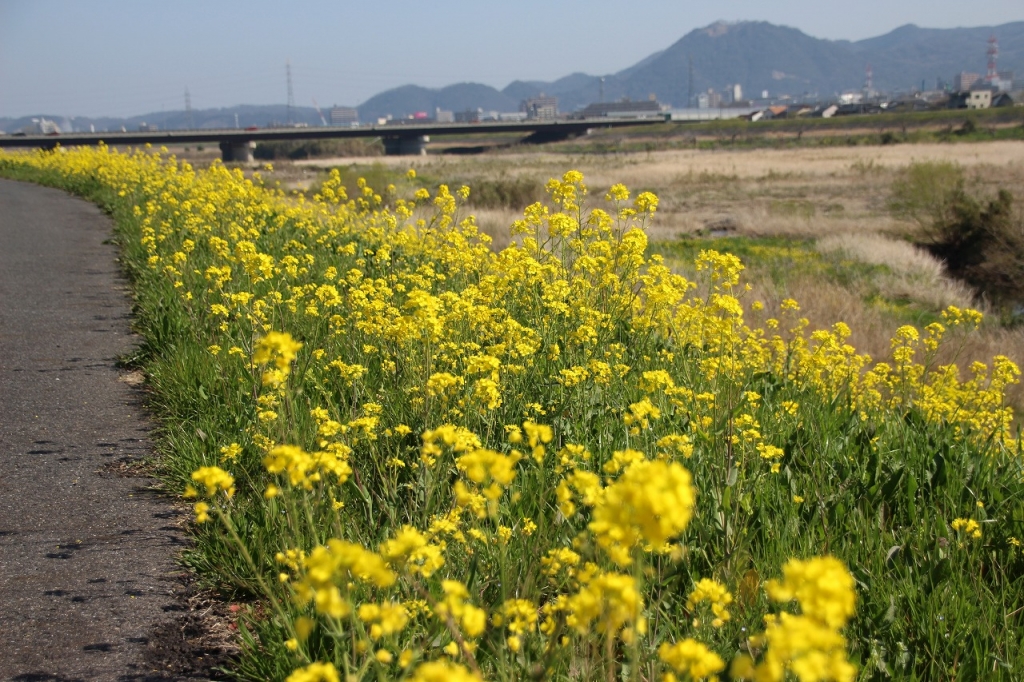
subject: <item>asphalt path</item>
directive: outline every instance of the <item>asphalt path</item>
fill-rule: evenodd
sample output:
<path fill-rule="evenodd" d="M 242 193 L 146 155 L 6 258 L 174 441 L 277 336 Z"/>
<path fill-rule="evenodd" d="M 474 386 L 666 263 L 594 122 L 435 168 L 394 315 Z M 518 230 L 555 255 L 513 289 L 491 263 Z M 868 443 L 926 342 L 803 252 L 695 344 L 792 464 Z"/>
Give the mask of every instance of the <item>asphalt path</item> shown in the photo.
<path fill-rule="evenodd" d="M 169 630 L 183 608 L 176 559 L 185 543 L 172 502 L 153 491 L 151 479 L 124 474 L 150 452 L 149 425 L 140 402 L 141 392 L 115 361 L 134 344 L 129 327 L 130 305 L 117 263 L 110 219 L 91 204 L 52 189 L 0 179 L 0 680 L 34 681 L 174 679 L 153 660 L 154 640 Z"/>

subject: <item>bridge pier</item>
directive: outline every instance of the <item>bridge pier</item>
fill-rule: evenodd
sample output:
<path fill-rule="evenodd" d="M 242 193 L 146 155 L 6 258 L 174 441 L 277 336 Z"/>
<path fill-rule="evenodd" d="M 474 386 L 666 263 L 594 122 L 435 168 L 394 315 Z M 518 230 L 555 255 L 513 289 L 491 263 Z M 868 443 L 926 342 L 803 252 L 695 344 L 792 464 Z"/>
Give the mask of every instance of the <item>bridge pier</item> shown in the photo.
<path fill-rule="evenodd" d="M 429 136 L 425 135 L 419 136 L 383 137 L 383 142 L 386 155 L 400 155 L 404 156 L 415 155 L 426 155 L 426 146 L 429 141 Z"/>
<path fill-rule="evenodd" d="M 233 162 L 252 163 L 254 160 L 253 151 L 256 145 L 253 141 L 222 141 L 219 145 L 222 155 L 223 162 Z"/>

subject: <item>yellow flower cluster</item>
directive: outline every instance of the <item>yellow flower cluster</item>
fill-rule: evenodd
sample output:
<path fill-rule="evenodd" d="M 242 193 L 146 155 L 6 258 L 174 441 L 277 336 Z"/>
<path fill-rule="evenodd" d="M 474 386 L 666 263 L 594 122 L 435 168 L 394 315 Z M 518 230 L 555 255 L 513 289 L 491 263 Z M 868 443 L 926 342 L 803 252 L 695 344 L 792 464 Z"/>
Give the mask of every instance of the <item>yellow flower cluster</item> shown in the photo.
<path fill-rule="evenodd" d="M 279 553 L 276 560 L 299 573 L 299 579 L 293 583 L 294 600 L 301 606 L 314 601 L 317 612 L 336 619 L 345 617 L 352 612 L 352 604 L 345 595 L 352 587 L 352 582 L 356 580 L 383 588 L 391 586 L 396 581 L 396 576 L 380 556 L 356 544 L 337 539 L 330 539 L 326 546 L 315 547 L 308 555 L 295 551 Z M 289 574 L 281 573 L 282 581 L 289 582 Z"/>
<path fill-rule="evenodd" d="M 458 581 L 452 580 L 446 580 L 442 582 L 444 597 L 435 609 L 438 617 L 457 624 L 458 628 L 469 638 L 476 638 L 483 634 L 486 627 L 487 616 L 485 611 L 469 603 L 469 593 L 465 585 Z"/>
<path fill-rule="evenodd" d="M 952 529 L 974 539 L 979 539 L 982 535 L 980 524 L 973 519 L 956 518 L 951 524 Z"/>
<path fill-rule="evenodd" d="M 442 548 L 429 542 L 421 532 L 410 526 L 404 526 L 395 537 L 382 544 L 380 550 L 381 556 L 390 564 L 423 576 L 428 577 L 445 563 L 441 552 Z"/>
<path fill-rule="evenodd" d="M 801 615 L 783 613 L 765 616 L 766 629 L 763 635 L 752 638 L 752 643 L 768 648 L 757 665 L 748 655 L 736 656 L 730 671 L 732 678 L 772 682 L 782 682 L 790 670 L 799 680 L 849 682 L 855 679 L 857 669 L 847 661 L 845 639 L 840 632 L 855 612 L 854 579 L 842 562 L 832 556 L 805 560 L 792 559 L 783 568 L 783 580 L 769 580 L 765 586 L 769 596 L 777 602 L 787 602 L 795 599 L 800 605 Z"/>
<path fill-rule="evenodd" d="M 709 601 L 714 618 L 711 623 L 713 627 L 718 628 L 731 619 L 731 615 L 727 608 L 733 602 L 733 597 L 724 585 L 713 580 L 705 578 L 697 582 L 694 590 L 690 593 L 686 605 L 687 610 L 693 612 L 700 603 Z M 695 627 L 699 627 L 700 621 L 695 619 Z"/>
<path fill-rule="evenodd" d="M 407 610 L 402 604 L 387 603 L 385 604 L 362 604 L 358 610 L 358 616 L 361 621 L 370 624 L 369 636 L 374 640 L 390 636 L 402 630 L 410 618 Z"/>
<path fill-rule="evenodd" d="M 725 663 L 721 657 L 703 644 L 692 639 L 688 638 L 673 645 L 664 642 L 659 648 L 658 653 L 660 659 L 667 664 L 677 673 L 687 675 L 690 679 L 695 681 L 708 679 L 725 669 Z M 663 682 L 676 682 L 676 676 L 671 672 L 662 677 Z"/>
<path fill-rule="evenodd" d="M 191 477 L 193 481 L 205 487 L 206 491 L 206 495 L 211 497 L 222 490 L 229 499 L 235 494 L 235 484 L 234 477 L 229 473 L 217 466 L 207 466 L 199 469 L 192 473 Z"/>
<path fill-rule="evenodd" d="M 630 465 L 619 479 L 604 489 L 602 497 L 593 510 L 593 520 L 589 526 L 601 546 L 608 552 L 611 559 L 621 567 L 631 563 L 630 552 L 637 543 L 643 542 L 657 549 L 684 530 L 690 520 L 695 502 L 695 493 L 689 472 L 676 462 L 642 460 Z"/>
<path fill-rule="evenodd" d="M 208 466 L 200 468 L 192 473 L 191 479 L 198 484 L 205 487 L 205 495 L 211 499 L 219 492 L 223 491 L 228 500 L 235 495 L 235 482 L 233 476 L 218 466 Z M 197 523 L 206 523 L 210 518 L 209 513 L 211 508 L 210 504 L 206 502 L 198 502 L 193 505 Z M 193 486 L 188 485 L 184 493 L 184 497 L 191 498 L 198 496 L 198 492 Z"/>
<path fill-rule="evenodd" d="M 642 633 L 646 630 L 646 623 L 643 617 L 643 599 L 639 592 L 636 580 L 630 575 L 600 571 L 596 566 L 590 565 L 579 575 L 580 590 L 568 598 L 566 605 L 570 613 L 566 620 L 567 624 L 581 633 L 588 633 L 591 628 L 604 635 L 617 635 L 625 628 L 630 628 Z"/>
<path fill-rule="evenodd" d="M 263 384 L 278 388 L 287 378 L 291 369 L 291 365 L 302 345 L 294 340 L 290 334 L 275 331 L 271 331 L 259 341 L 253 354 L 253 362 L 260 366 L 271 365 L 274 367 L 266 369 L 263 375 Z M 221 309 L 226 310 L 222 305 Z"/>
<path fill-rule="evenodd" d="M 285 682 L 339 682 L 340 678 L 337 670 L 333 664 L 329 663 L 313 663 L 302 668 L 295 670 L 287 677 Z"/>
<path fill-rule="evenodd" d="M 410 678 L 410 682 L 482 682 L 482 678 L 477 674 L 470 671 L 464 666 L 444 660 L 423 663 L 417 667 Z"/>

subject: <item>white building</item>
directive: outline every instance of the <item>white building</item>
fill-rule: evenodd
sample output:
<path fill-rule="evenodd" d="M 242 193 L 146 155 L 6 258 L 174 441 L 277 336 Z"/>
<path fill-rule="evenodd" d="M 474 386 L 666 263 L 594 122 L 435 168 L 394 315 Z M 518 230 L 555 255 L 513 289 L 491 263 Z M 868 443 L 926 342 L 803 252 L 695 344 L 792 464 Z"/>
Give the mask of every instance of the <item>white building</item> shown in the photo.
<path fill-rule="evenodd" d="M 991 90 L 982 90 L 981 89 L 971 91 L 967 100 L 967 109 L 986 109 L 991 107 L 992 99 L 992 94 Z"/>

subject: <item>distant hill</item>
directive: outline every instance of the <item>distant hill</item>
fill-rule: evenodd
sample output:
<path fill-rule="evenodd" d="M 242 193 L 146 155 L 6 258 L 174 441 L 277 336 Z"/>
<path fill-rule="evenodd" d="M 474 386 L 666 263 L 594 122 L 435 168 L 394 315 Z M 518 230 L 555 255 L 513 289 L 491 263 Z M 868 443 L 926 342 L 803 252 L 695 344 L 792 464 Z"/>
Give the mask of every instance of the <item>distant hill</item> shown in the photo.
<path fill-rule="evenodd" d="M 664 103 L 685 107 L 689 85 L 689 64 L 693 63 L 693 93 L 740 84 L 746 97 L 757 97 L 766 89 L 770 96 L 809 94 L 825 98 L 846 90 L 858 90 L 863 86 L 867 64 L 872 66 L 874 88 L 888 91 L 935 87 L 937 78 L 949 83 L 959 71 L 985 72 L 987 39 L 995 34 L 1000 46 L 999 69 L 1015 71 L 1019 82 L 1024 81 L 1024 21 L 992 27 L 928 29 L 906 24 L 883 36 L 855 42 L 816 39 L 796 29 L 759 22 L 718 23 L 692 31 L 672 45 L 615 74 L 605 75 L 604 96 L 607 101 L 619 98 L 646 99 L 651 93 Z M 571 80 L 529 83 L 532 89 L 519 82 L 509 85 L 521 99 L 543 92 L 559 97 L 560 110 L 570 111 L 597 100 L 600 89 L 599 78 L 578 74 Z"/>
<path fill-rule="evenodd" d="M 0 130 L 12 133 L 32 125 L 32 119 L 42 117 L 56 122 L 66 129 L 71 128 L 75 131 L 86 132 L 93 128 L 98 132 L 120 131 L 122 127 L 130 131 L 138 130 L 140 125 L 144 123 L 162 130 L 185 129 L 188 125 L 188 114 L 182 110 L 171 110 L 124 118 L 112 117 L 76 117 L 71 119 L 61 116 L 46 114 L 26 116 L 19 118 L 0 118 Z M 266 127 L 273 123 L 286 123 L 288 119 L 288 107 L 283 105 L 241 105 L 227 108 L 196 110 L 192 111 L 192 127 L 202 129 L 235 128 L 237 115 L 237 126 L 243 128 L 251 126 Z M 311 126 L 321 124 L 320 118 L 312 107 L 292 107 L 291 116 L 293 123 L 304 123 Z"/>
<path fill-rule="evenodd" d="M 986 51 L 988 37 L 995 35 L 999 42 L 998 70 L 1003 71 L 1014 71 L 1018 89 L 1024 81 L 1024 21 L 992 27 L 961 28 L 944 30 L 920 28 L 910 23 L 882 36 L 853 43 L 853 47 L 865 59 L 870 60 L 873 66 L 876 87 L 888 88 L 918 84 L 923 80 L 930 87 L 934 86 L 936 76 L 949 81 L 960 70 L 984 74 L 986 70 Z"/>
<path fill-rule="evenodd" d="M 717 23 L 692 31 L 675 43 L 618 72 L 604 76 L 603 95 L 606 102 L 626 97 L 639 101 L 653 95 L 660 101 L 677 107 L 687 105 L 692 60 L 693 94 L 713 89 L 719 91 L 732 84 L 740 84 L 746 97 L 759 97 L 764 90 L 774 97 L 785 95 L 828 98 L 841 92 L 862 89 L 867 65 L 872 65 L 874 88 L 886 91 L 934 88 L 938 78 L 949 83 L 959 71 L 985 72 L 987 39 L 995 34 L 1000 44 L 999 69 L 1015 71 L 1024 82 L 1024 21 L 992 27 L 928 29 L 909 24 L 882 36 L 854 42 L 813 38 L 794 28 L 762 22 Z M 408 85 L 378 94 L 359 107 L 361 118 L 368 120 L 389 114 L 398 118 L 419 111 L 476 109 L 514 111 L 522 100 L 542 94 L 558 97 L 560 111 L 574 111 L 602 97 L 601 76 L 575 73 L 552 82 L 516 80 L 500 91 L 485 85 L 463 84 L 437 90 Z"/>
<path fill-rule="evenodd" d="M 935 86 L 937 78 L 949 83 L 959 71 L 985 72 L 987 39 L 994 34 L 999 42 L 999 71 L 1015 71 L 1017 88 L 1024 84 L 1024 21 L 994 26 L 932 30 L 908 24 L 881 36 L 858 41 L 833 41 L 811 37 L 796 29 L 763 22 L 718 23 L 691 31 L 673 44 L 616 73 L 603 76 L 603 96 L 606 102 L 626 97 L 639 101 L 653 94 L 660 102 L 679 107 L 687 105 L 692 60 L 693 93 L 739 84 L 746 98 L 759 97 L 766 90 L 772 98 L 785 94 L 826 99 L 840 92 L 862 88 L 868 63 L 872 66 L 874 87 L 885 92 Z M 461 83 L 437 89 L 408 85 L 381 92 L 357 107 L 361 121 L 368 122 L 390 115 L 398 119 L 421 111 L 432 115 L 438 108 L 455 112 L 479 108 L 489 111 L 517 111 L 520 101 L 544 93 L 558 98 L 560 111 L 572 112 L 602 98 L 602 77 L 577 72 L 551 82 L 515 80 L 502 90 L 478 83 Z M 285 105 L 270 106 L 244 106 L 192 112 L 195 128 L 234 127 L 236 113 L 240 127 L 288 121 Z M 157 112 L 125 119 L 106 118 L 73 120 L 75 130 L 134 128 L 144 121 L 164 129 L 185 128 L 185 111 Z M 317 126 L 321 119 L 310 107 L 294 107 L 291 120 Z M 21 119 L 0 119 L 0 129 L 12 132 L 32 123 L 29 116 Z M 45 116 L 60 122 L 62 117 Z"/>
<path fill-rule="evenodd" d="M 372 122 L 381 117 L 391 115 L 402 117 L 420 112 L 427 112 L 432 118 L 437 108 L 455 112 L 478 108 L 505 112 L 518 110 L 519 100 L 501 92 L 490 86 L 474 83 L 461 83 L 440 89 L 430 89 L 412 85 L 408 85 L 386 91 L 371 98 L 357 108 L 361 121 Z"/>

